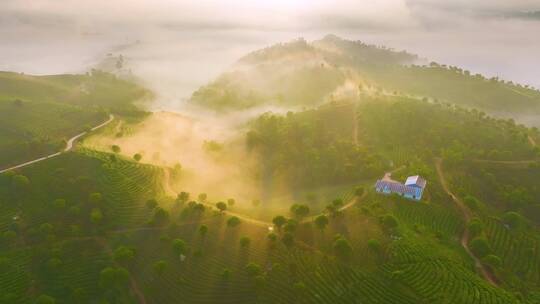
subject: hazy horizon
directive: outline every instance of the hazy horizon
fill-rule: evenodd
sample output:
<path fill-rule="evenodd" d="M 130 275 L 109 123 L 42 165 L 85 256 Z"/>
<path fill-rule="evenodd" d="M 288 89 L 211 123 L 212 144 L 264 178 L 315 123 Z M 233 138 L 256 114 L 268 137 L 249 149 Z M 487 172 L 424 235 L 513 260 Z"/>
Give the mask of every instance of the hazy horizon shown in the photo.
<path fill-rule="evenodd" d="M 532 18 L 524 12 L 540 11 L 540 3 L 526 0 L 514 1 L 511 5 L 503 1 L 386 0 L 375 3 L 348 1 L 275 1 L 270 4 L 260 1 L 247 4 L 237 0 L 222 2 L 205 0 L 194 3 L 183 1 L 120 1 L 110 2 L 80 1 L 60 4 L 51 0 L 27 1 L 7 0 L 0 4 L 0 39 L 5 42 L 0 46 L 0 70 L 39 74 L 72 73 L 84 72 L 97 64 L 108 53 L 125 55 L 135 75 L 143 79 L 161 98 L 175 102 L 189 96 L 191 92 L 216 76 L 245 53 L 276 43 L 303 37 L 309 40 L 318 39 L 327 34 L 335 34 L 344 38 L 406 50 L 428 59 L 447 64 L 460 66 L 473 72 L 540 87 L 540 75 L 531 67 L 540 66 L 540 41 L 532 34 L 540 31 L 540 20 Z"/>

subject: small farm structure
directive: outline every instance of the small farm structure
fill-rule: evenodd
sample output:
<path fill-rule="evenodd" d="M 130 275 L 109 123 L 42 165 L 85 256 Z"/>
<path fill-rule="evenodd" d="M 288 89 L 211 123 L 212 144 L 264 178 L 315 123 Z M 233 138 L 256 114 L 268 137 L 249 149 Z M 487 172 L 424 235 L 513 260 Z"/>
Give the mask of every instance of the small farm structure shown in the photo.
<path fill-rule="evenodd" d="M 411 176 L 407 178 L 404 184 L 394 180 L 390 179 L 388 173 L 384 178 L 377 181 L 375 187 L 376 192 L 384 194 L 397 194 L 406 198 L 413 200 L 420 201 L 427 183 L 426 180 L 419 176 Z"/>

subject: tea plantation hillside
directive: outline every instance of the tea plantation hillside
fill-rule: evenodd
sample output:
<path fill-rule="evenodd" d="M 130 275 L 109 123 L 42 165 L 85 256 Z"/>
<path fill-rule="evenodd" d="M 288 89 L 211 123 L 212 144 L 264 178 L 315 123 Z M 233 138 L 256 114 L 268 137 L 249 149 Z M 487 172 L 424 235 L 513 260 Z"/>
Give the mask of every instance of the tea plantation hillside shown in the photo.
<path fill-rule="evenodd" d="M 108 116 L 103 112 L 89 110 L 76 106 L 54 103 L 28 102 L 18 103 L 11 101 L 0 101 L 0 151 L 0 169 L 28 160 L 52 154 L 64 148 L 66 144 L 65 140 L 90 128 L 106 120 Z"/>
<path fill-rule="evenodd" d="M 205 303 L 432 304 L 540 304 L 540 164 L 539 131 L 511 120 L 498 118 L 484 112 L 502 110 L 512 114 L 537 111 L 540 93 L 535 89 L 477 75 L 435 63 L 420 66 L 416 55 L 329 36 L 309 43 L 302 39 L 256 51 L 242 58 L 232 70 L 194 93 L 190 103 L 220 112 L 238 111 L 232 115 L 201 117 L 189 113 L 161 115 L 142 112 L 135 103 L 150 94 L 138 85 L 95 70 L 85 75 L 32 76 L 0 72 L 0 170 L 22 161 L 61 151 L 67 139 L 109 119 L 107 126 L 92 130 L 91 137 L 79 137 L 73 148 L 27 165 L 0 172 L 0 304 L 132 304 Z M 422 187 L 421 198 L 379 193 L 373 185 L 381 179 L 397 188 Z M 279 107 L 278 113 L 250 111 L 246 117 L 245 109 L 271 105 Z M 421 175 L 414 186 L 397 185 L 414 175 Z"/>
<path fill-rule="evenodd" d="M 465 162 L 455 166 L 452 171 L 454 187 L 470 206 L 476 217 L 474 224 L 476 237 L 486 240 L 487 250 L 483 254 L 494 262 L 493 267 L 506 286 L 523 293 L 524 297 L 534 303 L 540 299 L 540 277 L 538 276 L 540 268 L 540 234 L 538 230 L 540 222 L 540 207 L 537 203 L 540 197 L 538 191 L 539 166 L 537 162 L 532 162 L 528 164 L 514 163 Z"/>
<path fill-rule="evenodd" d="M 114 78 L 114 76 L 93 70 L 92 74 L 86 75 L 31 76 L 5 72 L 0 72 L 0 152 L 0 170 L 30 160 L 52 154 L 64 148 L 66 140 L 107 120 L 107 111 L 113 111 L 123 114 L 132 114 L 138 112 L 132 104 L 146 95 L 146 91 L 132 83 Z"/>
<path fill-rule="evenodd" d="M 191 99 L 192 103 L 219 111 L 225 111 L 243 109 L 265 105 L 288 106 L 313 106 L 338 98 L 358 97 L 358 93 L 380 94 L 406 94 L 421 99 L 437 100 L 494 113 L 503 113 L 507 116 L 519 117 L 520 114 L 538 114 L 540 110 L 540 91 L 536 88 L 521 85 L 495 77 L 489 78 L 460 68 L 434 62 L 429 63 L 410 53 L 343 39 L 330 35 L 310 43 L 303 39 L 279 44 L 253 52 L 240 59 L 236 65 L 213 81 L 194 92 Z"/>
<path fill-rule="evenodd" d="M 114 265 L 104 237 L 112 230 L 138 228 L 151 222 L 153 212 L 145 205 L 147 200 L 162 197 L 162 169 L 141 164 L 93 151 L 69 152 L 55 158 L 0 175 L 0 225 L 2 248 L 1 257 L 3 273 L 0 282 L 0 295 L 7 299 L 20 299 L 20 301 L 7 303 L 34 303 L 30 299 L 42 293 L 51 295 L 65 303 L 72 303 L 73 298 L 82 297 L 88 300 L 76 300 L 82 303 L 103 293 L 99 287 L 100 273 L 107 265 Z"/>
<path fill-rule="evenodd" d="M 534 303 L 533 296 L 506 283 L 500 287 L 491 285 L 478 274 L 472 261 L 460 244 L 462 233 L 468 224 L 440 185 L 429 152 L 414 155 L 394 172 L 395 179 L 420 171 L 430 182 L 424 202 L 414 202 L 395 197 L 379 196 L 368 186 L 362 186 L 329 200 L 324 211 L 297 212 L 298 206 L 278 220 L 278 213 L 271 222 L 250 221 L 250 210 L 238 209 L 232 203 L 223 208 L 218 201 L 179 189 L 177 197 L 167 198 L 163 190 L 164 169 L 139 163 L 115 154 L 80 148 L 52 159 L 0 175 L 0 222 L 2 249 L 0 253 L 0 294 L 6 303 L 32 303 L 37 300 L 53 299 L 58 303 L 93 303 L 104 301 L 111 303 L 175 303 L 180 299 L 188 303 L 371 303 L 463 303 L 471 299 L 476 303 Z M 357 134 L 359 147 L 376 154 L 357 160 L 360 165 L 381 158 L 381 167 L 371 167 L 372 173 L 363 177 L 374 180 L 384 173 L 391 155 L 387 146 L 377 141 L 369 120 L 361 119 L 363 111 L 369 111 L 370 101 L 356 106 L 357 116 L 338 109 L 326 108 L 279 117 L 267 114 L 254 123 L 250 135 L 253 154 L 272 142 L 277 150 L 285 139 L 281 136 L 300 136 L 307 141 L 299 148 L 319 151 L 322 162 L 336 156 L 326 152 L 324 146 L 347 142 L 352 149 Z M 477 117 L 472 114 L 443 106 L 425 104 L 443 123 L 460 122 L 446 117 Z M 309 136 L 322 123 L 334 120 L 343 121 L 317 140 Z M 378 100 L 379 105 L 411 103 L 409 115 L 424 114 L 424 107 L 414 107 L 415 100 Z M 497 121 L 479 120 L 489 130 L 497 125 Z M 439 152 L 440 143 L 426 143 L 425 147 Z M 310 187 L 332 184 L 323 177 Z M 264 203 L 252 207 L 254 213 L 264 208 Z M 278 130 L 269 137 L 266 130 Z M 439 133 L 446 129 L 433 128 Z M 330 136 L 335 131 L 341 136 Z M 228 212 L 240 213 L 238 217 Z"/>
<path fill-rule="evenodd" d="M 95 107 L 102 107 L 110 109 L 120 109 L 124 110 L 133 109 L 133 102 L 140 99 L 149 93 L 147 90 L 131 82 L 117 78 L 113 75 L 96 70 L 92 70 L 90 73 L 82 75 L 71 74 L 57 75 L 36 76 L 7 72 L 0 72 L 0 100 L 14 101 L 18 99 L 22 101 L 49 102 Z"/>

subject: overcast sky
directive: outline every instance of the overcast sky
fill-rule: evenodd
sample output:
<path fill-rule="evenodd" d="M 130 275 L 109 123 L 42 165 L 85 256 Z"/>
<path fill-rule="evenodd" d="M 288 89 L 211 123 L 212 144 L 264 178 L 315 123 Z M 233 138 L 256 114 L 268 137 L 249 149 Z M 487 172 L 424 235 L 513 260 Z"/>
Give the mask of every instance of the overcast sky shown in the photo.
<path fill-rule="evenodd" d="M 42 74 L 84 71 L 110 51 L 117 52 L 120 46 L 140 39 L 140 46 L 121 50 L 138 64 L 136 71 L 158 90 L 160 84 L 179 88 L 174 94 L 187 95 L 190 91 L 214 77 L 245 52 L 278 42 L 302 36 L 308 39 L 317 39 L 328 33 L 333 33 L 349 39 L 365 41 L 411 51 L 429 59 L 466 68 L 472 71 L 534 85 L 540 88 L 540 18 L 526 12 L 540 11 L 540 0 L 455 0 L 451 1 L 431 0 L 249 0 L 202 0 L 192 1 L 176 0 L 0 0 L 0 69 Z"/>

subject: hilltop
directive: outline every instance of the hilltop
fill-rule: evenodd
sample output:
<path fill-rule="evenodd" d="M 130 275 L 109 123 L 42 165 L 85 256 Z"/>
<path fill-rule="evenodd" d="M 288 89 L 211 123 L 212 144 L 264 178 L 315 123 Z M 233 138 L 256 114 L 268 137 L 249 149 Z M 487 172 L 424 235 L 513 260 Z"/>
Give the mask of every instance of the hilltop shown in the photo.
<path fill-rule="evenodd" d="M 457 67 L 424 60 L 410 53 L 343 39 L 333 35 L 328 35 L 322 39 L 310 42 L 300 39 L 287 43 L 283 43 L 253 52 L 243 57 L 229 70 L 207 85 L 202 87 L 194 93 L 191 99 L 192 103 L 220 111 L 249 108 L 264 105 L 291 106 L 313 106 L 327 101 L 352 97 L 362 92 L 374 94 L 406 94 L 420 98 L 442 101 L 491 112 L 505 112 L 511 115 L 538 113 L 540 109 L 540 91 L 534 88 L 495 78 L 488 78 Z"/>

